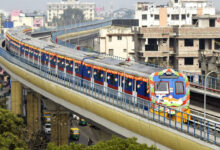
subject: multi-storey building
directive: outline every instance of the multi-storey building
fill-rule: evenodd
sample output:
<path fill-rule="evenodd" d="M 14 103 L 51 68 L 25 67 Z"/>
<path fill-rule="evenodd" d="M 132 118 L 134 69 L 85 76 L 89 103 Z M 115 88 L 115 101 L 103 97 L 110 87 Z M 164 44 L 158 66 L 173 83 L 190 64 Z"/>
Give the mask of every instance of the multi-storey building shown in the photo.
<path fill-rule="evenodd" d="M 124 58 L 136 59 L 135 58 L 135 35 L 132 31 L 132 28 L 130 27 L 123 27 L 115 26 L 111 26 L 100 30 L 99 45 L 100 46 L 99 49 L 101 53 L 117 56 Z"/>
<path fill-rule="evenodd" d="M 214 15 L 215 13 L 215 9 L 212 5 L 212 1 L 202 0 L 169 0 L 169 1 L 168 5 L 162 5 L 158 6 L 154 3 L 144 2 L 138 2 L 137 5 L 135 16 L 136 19 L 139 19 L 139 24 L 141 27 L 158 26 L 174 26 L 191 25 L 193 22 L 192 18 L 197 15 Z"/>
<path fill-rule="evenodd" d="M 59 18 L 60 18 L 63 13 L 65 12 L 63 11 L 69 7 L 75 9 L 73 8 L 77 8 L 83 10 L 84 16 L 86 20 L 94 20 L 95 16 L 95 7 L 96 7 L 95 3 L 89 3 L 85 2 L 83 3 L 78 0 L 61 0 L 61 2 L 51 2 L 47 3 L 47 21 L 50 26 L 54 17 Z"/>
<path fill-rule="evenodd" d="M 201 74 L 205 74 L 210 71 L 216 69 L 220 70 L 219 66 L 220 62 L 220 24 L 219 15 L 203 15 L 201 16 L 193 17 L 193 20 L 195 20 L 195 24 L 188 26 L 177 27 L 173 26 L 167 27 L 143 27 L 137 32 L 139 36 L 139 46 L 136 50 L 136 54 L 139 61 L 154 63 L 167 67 L 171 67 L 179 70 Z"/>

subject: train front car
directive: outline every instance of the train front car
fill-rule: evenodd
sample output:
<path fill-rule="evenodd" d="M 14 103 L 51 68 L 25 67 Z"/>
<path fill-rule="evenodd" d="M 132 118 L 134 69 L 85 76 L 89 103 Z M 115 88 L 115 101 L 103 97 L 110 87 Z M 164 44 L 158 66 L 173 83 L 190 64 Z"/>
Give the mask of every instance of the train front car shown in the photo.
<path fill-rule="evenodd" d="M 150 83 L 150 97 L 153 104 L 160 104 L 158 105 L 152 105 L 152 107 L 151 111 L 156 111 L 157 115 L 160 112 L 162 116 L 166 115 L 166 117 L 170 117 L 173 119 L 175 119 L 175 117 L 178 122 L 181 122 L 181 118 L 185 120 L 183 121 L 186 122 L 188 118 L 190 121 L 190 115 L 186 114 L 190 114 L 190 110 L 189 106 L 190 100 L 190 84 L 187 77 L 183 74 L 175 71 L 171 69 L 166 69 L 159 72 L 152 73 L 149 79 Z M 167 106 L 165 107 L 162 106 Z M 183 113 L 180 112 L 185 112 Z"/>

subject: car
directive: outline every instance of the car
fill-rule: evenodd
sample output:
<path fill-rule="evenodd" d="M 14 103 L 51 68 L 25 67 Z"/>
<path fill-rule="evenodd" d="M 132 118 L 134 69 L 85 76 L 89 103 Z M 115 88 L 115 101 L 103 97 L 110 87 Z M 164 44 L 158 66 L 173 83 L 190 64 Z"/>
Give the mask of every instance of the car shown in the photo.
<path fill-rule="evenodd" d="M 72 115 L 73 117 L 73 119 L 79 121 L 80 117 L 74 114 Z"/>
<path fill-rule="evenodd" d="M 47 133 L 48 135 L 51 134 L 51 124 L 50 123 L 46 123 L 43 128 L 46 135 Z"/>

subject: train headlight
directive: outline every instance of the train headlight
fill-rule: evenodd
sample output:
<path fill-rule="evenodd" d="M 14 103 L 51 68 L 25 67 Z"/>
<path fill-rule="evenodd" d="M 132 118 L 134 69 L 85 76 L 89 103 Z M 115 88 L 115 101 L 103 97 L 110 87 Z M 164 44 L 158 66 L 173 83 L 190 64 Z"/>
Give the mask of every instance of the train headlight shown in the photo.
<path fill-rule="evenodd" d="M 115 79 L 116 83 L 118 80 L 116 77 Z"/>
<path fill-rule="evenodd" d="M 94 72 L 94 76 L 95 75 L 98 73 Z"/>
<path fill-rule="evenodd" d="M 138 84 L 137 87 L 138 88 L 142 87 Z"/>
<path fill-rule="evenodd" d="M 129 84 L 130 87 L 132 85 L 130 81 Z"/>
<path fill-rule="evenodd" d="M 103 74 L 101 74 L 101 77 L 103 77 Z"/>
<path fill-rule="evenodd" d="M 110 77 L 110 76 L 108 76 L 107 78 L 109 81 Z"/>

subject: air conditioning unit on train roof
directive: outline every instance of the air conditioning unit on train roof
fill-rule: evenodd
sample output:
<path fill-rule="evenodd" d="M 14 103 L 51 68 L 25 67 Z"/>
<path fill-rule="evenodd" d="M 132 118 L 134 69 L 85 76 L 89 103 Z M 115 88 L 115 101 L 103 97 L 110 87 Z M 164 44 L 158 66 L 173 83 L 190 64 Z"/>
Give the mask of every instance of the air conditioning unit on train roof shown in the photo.
<path fill-rule="evenodd" d="M 130 66 L 134 64 L 134 61 L 123 61 L 119 63 L 118 66 Z"/>

